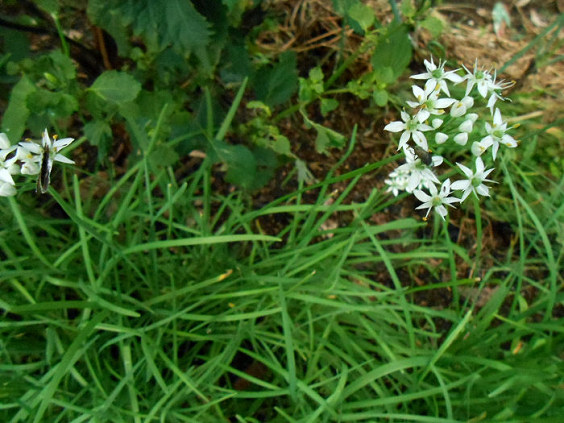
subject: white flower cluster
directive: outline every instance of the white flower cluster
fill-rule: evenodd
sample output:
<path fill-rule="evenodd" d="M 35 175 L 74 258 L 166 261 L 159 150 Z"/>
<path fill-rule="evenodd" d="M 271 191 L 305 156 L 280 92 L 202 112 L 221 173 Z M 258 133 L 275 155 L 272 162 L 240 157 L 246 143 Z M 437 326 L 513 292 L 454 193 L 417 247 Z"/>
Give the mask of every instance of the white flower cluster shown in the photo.
<path fill-rule="evenodd" d="M 37 190 L 42 193 L 46 192 L 49 184 L 50 174 L 52 167 L 54 161 L 70 164 L 75 163 L 58 152 L 75 140 L 73 138 L 55 139 L 51 139 L 46 129 L 43 136 L 41 145 L 30 141 L 21 142 L 16 145 L 11 144 L 6 134 L 0 132 L 0 196 L 12 196 L 16 194 L 15 183 L 12 176 L 17 174 L 34 175 L 38 175 Z"/>
<path fill-rule="evenodd" d="M 402 191 L 412 192 L 422 203 L 417 209 L 427 209 L 427 215 L 433 208 L 444 219 L 447 214 L 446 206 L 450 206 L 454 203 L 464 201 L 472 192 L 476 195 L 489 196 L 489 189 L 484 182 L 494 182 L 486 178 L 495 168 L 486 169 L 482 156 L 491 146 L 492 164 L 495 160 L 501 144 L 514 149 L 518 142 L 507 132 L 511 129 L 503 119 L 500 110 L 494 107 L 497 100 L 507 100 L 500 93 L 513 84 L 496 80 L 496 74 L 479 68 L 476 61 L 472 72 L 463 66 L 467 74 L 463 76 L 458 74 L 459 69 L 444 71 L 445 63 L 440 61 L 436 66 L 432 59 L 424 61 L 427 72 L 411 76 L 411 78 L 426 81 L 424 88 L 414 85 L 411 89 L 417 101 L 406 102 L 413 110 L 412 115 L 402 110 L 401 121 L 390 122 L 384 129 L 393 133 L 401 132 L 398 149 L 404 149 L 406 163 L 396 168 L 385 182 L 388 186 L 387 192 L 391 192 L 396 196 Z M 460 163 L 456 163 L 465 179 L 452 182 L 448 178 L 441 183 L 433 169 L 444 163 L 443 157 L 437 151 L 453 151 L 460 152 L 460 147 L 468 146 L 474 158 L 474 170 Z M 466 83 L 465 93 L 460 100 L 451 96 L 448 83 L 456 85 Z M 485 117 L 482 121 L 477 105 L 480 101 L 485 104 Z M 461 198 L 452 196 L 452 191 L 462 191 Z"/>

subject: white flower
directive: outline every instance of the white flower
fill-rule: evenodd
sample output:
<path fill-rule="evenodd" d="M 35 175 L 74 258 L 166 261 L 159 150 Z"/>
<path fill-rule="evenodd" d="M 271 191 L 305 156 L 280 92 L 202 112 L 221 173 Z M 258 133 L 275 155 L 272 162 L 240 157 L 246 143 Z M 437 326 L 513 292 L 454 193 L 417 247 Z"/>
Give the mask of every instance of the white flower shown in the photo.
<path fill-rule="evenodd" d="M 424 115 L 423 121 L 427 119 L 431 115 L 439 115 L 444 113 L 444 109 L 453 104 L 457 100 L 449 98 L 438 98 L 438 93 L 436 90 L 428 91 L 428 89 L 424 90 L 413 84 L 412 89 L 413 93 L 417 100 L 417 102 L 411 101 L 407 101 L 408 105 L 413 108 L 421 108 L 420 113 Z"/>
<path fill-rule="evenodd" d="M 395 171 L 407 178 L 407 183 L 403 189 L 408 192 L 413 192 L 414 189 L 419 188 L 427 187 L 436 183 L 440 183 L 438 179 L 431 169 L 426 165 L 422 161 L 415 153 L 414 149 L 410 147 L 404 149 L 406 157 L 406 163 L 398 167 Z M 433 164 L 433 159 L 431 159 Z"/>
<path fill-rule="evenodd" d="M 23 162 L 22 169 L 22 173 L 36 174 L 39 173 L 37 188 L 42 193 L 46 192 L 49 182 L 52 166 L 55 161 L 70 164 L 74 164 L 74 162 L 58 152 L 67 146 L 75 140 L 72 138 L 56 139 L 52 140 L 49 136 L 46 128 L 42 138 L 42 145 L 31 142 L 22 142 L 18 145 L 23 149 L 19 153 Z"/>
<path fill-rule="evenodd" d="M 412 137 L 416 144 L 425 150 L 428 150 L 428 144 L 423 132 L 426 131 L 433 130 L 430 126 L 423 123 L 426 115 L 418 113 L 413 117 L 404 111 L 402 111 L 401 115 L 403 122 L 397 121 L 392 122 L 385 126 L 384 129 L 391 132 L 398 132 L 403 131 L 399 143 L 398 149 L 407 147 L 407 143 Z"/>
<path fill-rule="evenodd" d="M 438 66 L 434 64 L 432 57 L 430 62 L 424 59 L 424 62 L 427 72 L 410 76 L 412 77 L 410 78 L 427 80 L 425 84 L 425 91 L 429 90 L 434 91 L 438 85 L 440 91 L 443 91 L 446 95 L 450 96 L 446 80 L 456 83 L 463 82 L 463 78 L 456 73 L 458 69 L 444 72 L 444 66 L 446 62 L 439 61 Z"/>
<path fill-rule="evenodd" d="M 9 196 L 13 196 L 16 194 L 16 190 L 13 184 L 8 183 L 0 181 L 0 196 L 4 196 L 5 197 Z"/>
<path fill-rule="evenodd" d="M 469 109 L 473 106 L 474 102 L 473 98 L 469 96 L 465 96 L 465 97 L 458 101 L 455 101 L 452 105 L 450 112 L 451 116 L 455 117 L 459 117 L 465 115 L 468 109 Z"/>
<path fill-rule="evenodd" d="M 488 135 L 481 140 L 481 143 L 492 145 L 492 152 L 493 158 L 495 161 L 500 142 L 510 148 L 515 148 L 517 145 L 517 141 L 510 135 L 505 133 L 507 130 L 512 128 L 507 128 L 507 123 L 503 121 L 500 110 L 497 107 L 493 119 L 493 125 L 490 125 L 487 121 L 485 124 L 485 128 Z"/>
<path fill-rule="evenodd" d="M 482 155 L 493 143 L 494 142 L 486 140 L 485 143 L 483 140 L 479 142 L 473 142 L 471 149 L 472 154 L 478 157 Z"/>
<path fill-rule="evenodd" d="M 484 70 L 478 69 L 478 63 L 476 59 L 473 72 L 470 72 L 463 64 L 463 66 L 467 73 L 465 77 L 467 83 L 466 96 L 468 96 L 476 84 L 478 91 L 480 95 L 484 98 L 486 97 L 493 81 L 490 73 Z"/>
<path fill-rule="evenodd" d="M 16 147 L 11 145 L 9 140 L 5 133 L 0 133 L 0 196 L 13 196 L 16 192 L 14 179 L 13 181 L 12 175 L 19 172 L 19 167 L 16 163 L 17 158 L 14 153 L 13 157 L 8 158 Z"/>
<path fill-rule="evenodd" d="M 0 149 L 3 150 L 11 148 L 11 144 L 10 141 L 5 133 L 0 133 Z"/>
<path fill-rule="evenodd" d="M 493 80 L 490 83 L 488 89 L 489 93 L 491 93 L 490 97 L 488 101 L 487 106 L 490 110 L 492 114 L 494 113 L 493 108 L 497 100 L 499 99 L 503 101 L 508 100 L 508 99 L 502 96 L 499 92 L 508 88 L 514 85 L 515 81 L 510 82 L 502 81 L 496 82 L 497 74 L 494 72 Z"/>
<path fill-rule="evenodd" d="M 432 185 L 428 187 L 430 193 L 428 194 L 421 190 L 415 190 L 414 195 L 423 203 L 415 209 L 422 209 L 427 208 L 427 212 L 425 217 L 426 219 L 432 207 L 434 208 L 439 215 L 444 219 L 447 214 L 447 210 L 445 205 L 455 207 L 450 204 L 461 201 L 457 198 L 453 197 L 449 197 L 450 193 L 450 180 L 446 179 L 443 183 L 439 192 L 437 190 L 436 186 Z"/>
<path fill-rule="evenodd" d="M 398 195 L 400 191 L 405 191 L 407 187 L 409 180 L 409 173 L 399 168 L 389 174 L 389 178 L 384 181 L 388 186 L 387 192 L 392 192 L 394 196 Z"/>
<path fill-rule="evenodd" d="M 15 186 L 12 176 L 13 175 L 19 172 L 19 167 L 16 163 L 16 158 L 15 156 L 11 158 L 6 160 L 0 156 L 0 182 L 7 183 Z"/>
<path fill-rule="evenodd" d="M 487 169 L 487 171 L 481 158 L 477 156 L 475 164 L 476 171 L 474 172 L 467 167 L 459 163 L 456 163 L 466 176 L 468 179 L 456 181 L 451 185 L 451 190 L 462 190 L 464 191 L 460 200 L 461 202 L 465 200 L 472 191 L 476 195 L 489 196 L 489 189 L 483 182 L 495 182 L 486 178 L 495 168 Z"/>
<path fill-rule="evenodd" d="M 49 153 L 49 160 L 70 164 L 74 164 L 75 162 L 59 153 L 59 151 L 66 147 L 75 140 L 72 138 L 56 139 L 52 140 L 49 136 L 46 128 L 43 134 L 41 145 L 31 142 L 20 142 L 19 145 L 23 147 L 33 154 L 39 155 L 41 157 L 47 149 Z M 41 161 L 40 157 L 39 161 Z"/>
<path fill-rule="evenodd" d="M 23 142 L 25 143 L 21 143 L 17 146 L 16 157 L 22 164 L 20 170 L 22 174 L 35 175 L 39 173 L 40 169 L 39 165 L 41 160 L 41 156 L 33 153 L 29 150 L 22 144 L 36 144 L 32 143 Z"/>

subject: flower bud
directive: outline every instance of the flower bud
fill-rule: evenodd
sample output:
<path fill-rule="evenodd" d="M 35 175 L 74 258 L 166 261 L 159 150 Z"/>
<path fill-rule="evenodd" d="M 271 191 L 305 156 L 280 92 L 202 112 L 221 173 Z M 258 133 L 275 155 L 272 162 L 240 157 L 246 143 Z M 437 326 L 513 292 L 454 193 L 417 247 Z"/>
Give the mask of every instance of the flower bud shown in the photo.
<path fill-rule="evenodd" d="M 463 132 L 458 134 L 452 139 L 458 144 L 462 146 L 466 144 L 468 140 L 468 133 Z"/>

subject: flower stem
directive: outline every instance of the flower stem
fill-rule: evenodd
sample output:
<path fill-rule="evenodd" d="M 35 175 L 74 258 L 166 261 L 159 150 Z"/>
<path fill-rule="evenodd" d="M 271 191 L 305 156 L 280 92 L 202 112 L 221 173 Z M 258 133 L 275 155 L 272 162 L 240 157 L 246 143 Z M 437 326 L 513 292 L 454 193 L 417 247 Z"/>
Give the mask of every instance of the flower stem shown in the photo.
<path fill-rule="evenodd" d="M 474 208 L 476 225 L 476 238 L 477 242 L 476 247 L 476 254 L 475 263 L 479 262 L 481 257 L 482 243 L 482 225 L 481 216 L 480 203 L 478 197 L 474 194 L 472 196 Z"/>

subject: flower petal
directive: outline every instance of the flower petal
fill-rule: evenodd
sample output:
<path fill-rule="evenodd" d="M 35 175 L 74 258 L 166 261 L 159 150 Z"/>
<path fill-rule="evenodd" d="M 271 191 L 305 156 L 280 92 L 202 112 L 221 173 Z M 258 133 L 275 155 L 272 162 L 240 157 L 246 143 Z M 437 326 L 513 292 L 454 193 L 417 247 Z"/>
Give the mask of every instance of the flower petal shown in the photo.
<path fill-rule="evenodd" d="M 53 144 L 53 148 L 57 151 L 58 151 L 67 146 L 74 141 L 74 138 L 62 138 L 64 139 L 56 140 Z"/>
<path fill-rule="evenodd" d="M 420 201 L 424 203 L 429 201 L 433 198 L 421 190 L 414 190 L 413 193 Z"/>
<path fill-rule="evenodd" d="M 73 160 L 69 159 L 61 154 L 56 154 L 54 158 L 52 159 L 55 161 L 68 164 L 75 164 L 75 162 Z"/>
<path fill-rule="evenodd" d="M 384 130 L 391 132 L 397 132 L 405 130 L 406 126 L 404 122 L 399 121 L 395 121 L 388 124 L 384 127 Z"/>

